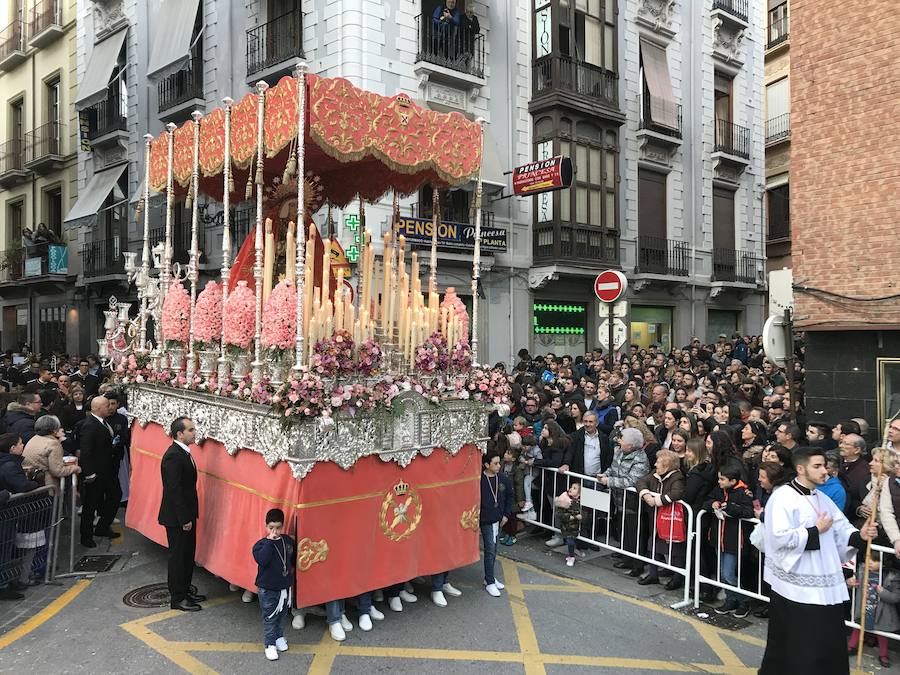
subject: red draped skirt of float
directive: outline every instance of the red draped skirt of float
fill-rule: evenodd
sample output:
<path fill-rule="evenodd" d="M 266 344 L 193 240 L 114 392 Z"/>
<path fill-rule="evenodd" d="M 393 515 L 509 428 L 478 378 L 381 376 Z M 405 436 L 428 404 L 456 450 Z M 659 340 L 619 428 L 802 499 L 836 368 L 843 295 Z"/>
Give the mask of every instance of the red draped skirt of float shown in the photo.
<path fill-rule="evenodd" d="M 308 606 L 334 599 L 346 598 L 401 582 L 471 564 L 479 559 L 478 519 L 481 455 L 475 446 L 464 446 L 455 457 L 438 448 L 429 457 L 417 456 L 406 469 L 372 456 L 360 459 L 347 471 L 330 462 L 317 463 L 304 479 L 297 481 L 285 461 L 269 469 L 260 454 L 244 449 L 230 456 L 221 443 L 208 439 L 191 451 L 198 469 L 199 516 L 196 562 L 212 573 L 244 588 L 255 589 L 256 565 L 251 553 L 253 544 L 265 535 L 264 518 L 269 508 L 281 508 L 287 516 L 286 530 L 298 539 L 296 590 L 298 606 Z M 131 446 L 132 478 L 126 525 L 165 547 L 165 529 L 156 522 L 161 496 L 160 460 L 171 442 L 160 425 L 153 423 L 144 428 L 134 424 Z"/>

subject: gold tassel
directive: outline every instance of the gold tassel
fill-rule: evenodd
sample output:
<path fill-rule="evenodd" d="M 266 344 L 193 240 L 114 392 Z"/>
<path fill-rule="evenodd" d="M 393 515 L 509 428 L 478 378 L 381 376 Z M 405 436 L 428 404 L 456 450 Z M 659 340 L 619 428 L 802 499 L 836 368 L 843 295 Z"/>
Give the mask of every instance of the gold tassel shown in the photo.
<path fill-rule="evenodd" d="M 252 172 L 248 172 L 248 178 L 245 191 L 245 199 L 251 199 L 253 192 L 253 179 Z"/>
<path fill-rule="evenodd" d="M 185 201 L 185 209 L 190 210 L 192 209 L 193 193 L 193 185 L 191 184 L 187 193 Z"/>
<path fill-rule="evenodd" d="M 229 173 L 228 180 L 228 189 L 230 194 L 233 194 L 235 191 L 235 184 L 233 175 L 230 171 Z"/>
<path fill-rule="evenodd" d="M 139 222 L 141 214 L 143 210 L 144 206 L 144 198 L 140 198 L 136 206 L 134 218 L 135 218 L 135 222 Z"/>
<path fill-rule="evenodd" d="M 286 168 L 286 174 L 290 177 L 296 175 L 297 167 L 296 144 L 292 144 L 292 148 L 289 157 Z"/>
<path fill-rule="evenodd" d="M 262 162 L 258 160 L 256 168 L 255 181 L 258 186 L 262 186 L 264 184 L 263 175 Z"/>

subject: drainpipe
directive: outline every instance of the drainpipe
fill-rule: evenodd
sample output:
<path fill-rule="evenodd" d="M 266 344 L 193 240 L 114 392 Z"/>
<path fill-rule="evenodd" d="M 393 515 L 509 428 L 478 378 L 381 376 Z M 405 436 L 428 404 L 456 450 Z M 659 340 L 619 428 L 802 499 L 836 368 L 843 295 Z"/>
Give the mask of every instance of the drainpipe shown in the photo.
<path fill-rule="evenodd" d="M 514 105 L 514 99 L 515 90 L 513 80 L 515 76 L 516 69 L 512 67 L 507 67 L 507 99 L 510 103 L 508 110 L 512 118 L 508 126 L 508 166 L 510 170 L 515 164 L 515 145 L 516 133 L 514 127 L 517 123 L 516 109 Z M 509 320 L 510 370 L 515 364 L 515 355 L 517 351 L 515 343 L 515 331 L 514 272 L 513 254 L 510 250 L 509 289 Z M 511 66 L 516 65 L 518 61 L 514 58 L 510 41 L 510 30 L 517 24 L 513 22 L 505 26 L 507 64 Z M 514 227 L 513 218 L 513 199 L 507 199 L 507 205 L 509 230 L 508 235 L 508 242 L 511 242 Z M 506 17 L 513 17 L 511 0 L 506 0 Z"/>
<path fill-rule="evenodd" d="M 34 344 L 37 332 L 35 328 L 36 318 L 33 313 L 34 305 L 33 289 L 29 285 L 28 300 L 28 320 L 27 339 L 32 351 L 36 353 L 38 345 Z M 36 77 L 35 54 L 30 55 L 32 103 L 31 107 L 32 133 L 36 132 L 36 125 L 37 117 L 36 113 L 38 90 L 36 86 Z M 31 212 L 32 216 L 31 229 L 33 235 L 36 231 L 37 211 L 37 178 L 32 176 L 31 185 Z M 23 37 L 25 32 L 24 16 L 22 25 Z"/>

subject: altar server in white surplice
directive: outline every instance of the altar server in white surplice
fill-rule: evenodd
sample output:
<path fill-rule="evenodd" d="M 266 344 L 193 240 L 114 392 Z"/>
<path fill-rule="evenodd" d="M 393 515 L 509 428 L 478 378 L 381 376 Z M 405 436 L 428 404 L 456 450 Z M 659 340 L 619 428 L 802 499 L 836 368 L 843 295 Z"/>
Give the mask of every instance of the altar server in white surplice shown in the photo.
<path fill-rule="evenodd" d="M 772 587 L 766 650 L 759 673 L 763 675 L 782 675 L 786 673 L 814 673 L 818 675 L 841 675 L 849 673 L 846 645 L 843 603 L 849 599 L 841 564 L 854 557 L 859 549 L 865 549 L 865 540 L 872 539 L 877 531 L 875 525 L 865 525 L 860 532 L 851 525 L 829 497 L 817 490 L 828 478 L 825 457 L 819 448 L 799 448 L 792 457 L 798 475 L 793 481 L 776 489 L 768 500 L 765 511 L 765 579 Z"/>

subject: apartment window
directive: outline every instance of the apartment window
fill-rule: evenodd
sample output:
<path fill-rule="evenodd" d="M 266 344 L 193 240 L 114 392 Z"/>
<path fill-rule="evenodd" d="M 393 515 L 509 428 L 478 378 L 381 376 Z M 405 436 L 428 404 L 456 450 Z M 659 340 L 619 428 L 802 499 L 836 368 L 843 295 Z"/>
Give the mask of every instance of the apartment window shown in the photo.
<path fill-rule="evenodd" d="M 790 94 L 789 79 L 786 77 L 766 85 L 766 104 L 767 120 L 773 120 L 781 116 L 790 112 Z"/>
<path fill-rule="evenodd" d="M 767 196 L 768 239 L 782 239 L 790 236 L 789 184 L 779 186 L 768 189 Z"/>
<path fill-rule="evenodd" d="M 46 110 L 47 112 L 47 122 L 54 123 L 59 123 L 60 119 L 59 111 L 60 101 L 60 83 L 58 78 L 45 83 L 47 104 Z"/>
<path fill-rule="evenodd" d="M 645 123 L 651 123 L 673 129 L 678 129 L 678 124 L 672 84 L 669 72 L 665 48 L 642 39 L 640 45 L 640 63 L 642 88 L 641 113 Z"/>
<path fill-rule="evenodd" d="M 768 47 L 773 47 L 784 41 L 788 36 L 788 3 L 783 0 L 769 0 L 768 5 Z"/>
<path fill-rule="evenodd" d="M 25 207 L 23 199 L 12 203 L 8 203 L 7 210 L 9 226 L 8 231 L 8 239 L 7 248 L 18 248 L 22 246 L 22 236 L 24 224 L 24 211 Z"/>
<path fill-rule="evenodd" d="M 23 144 L 24 138 L 24 99 L 20 98 L 10 103 L 10 138 L 15 141 Z"/>
<path fill-rule="evenodd" d="M 667 236 L 667 209 L 666 188 L 667 176 L 661 173 L 640 169 L 638 173 L 639 223 L 639 236 L 644 237 L 652 237 L 664 240 Z"/>
<path fill-rule="evenodd" d="M 716 72 L 714 78 L 715 108 L 715 117 L 716 121 L 733 122 L 733 103 L 732 99 L 733 83 L 733 79 L 727 75 Z"/>
<path fill-rule="evenodd" d="M 470 209 L 471 193 L 461 189 L 453 190 L 439 190 L 440 220 L 445 222 L 470 223 L 471 219 Z M 419 192 L 419 202 L 415 216 L 423 218 L 433 218 L 433 189 L 431 185 L 424 185 Z"/>
<path fill-rule="evenodd" d="M 66 310 L 65 306 L 51 306 L 39 308 L 39 343 L 42 353 L 60 353 L 65 352 L 65 316 Z"/>
<path fill-rule="evenodd" d="M 617 167 L 617 149 L 615 132 L 602 130 L 587 121 L 576 125 L 576 136 L 574 140 L 566 138 L 559 141 L 559 154 L 573 158 L 575 175 L 572 189 L 560 192 L 560 221 L 609 229 L 617 229 L 616 171 Z"/>
<path fill-rule="evenodd" d="M 718 249 L 735 250 L 735 193 L 725 188 L 714 187 L 713 192 L 713 246 Z"/>
<path fill-rule="evenodd" d="M 613 72 L 617 71 L 616 56 L 616 0 L 559 0 L 559 15 L 557 30 L 559 41 L 559 51 L 564 56 L 570 56 L 577 60 L 597 66 Z M 540 20 L 541 7 L 535 18 Z"/>
<path fill-rule="evenodd" d="M 43 221 L 47 228 L 57 236 L 55 237 L 60 237 L 62 230 L 62 194 L 60 186 L 45 191 L 44 196 L 44 214 Z"/>

